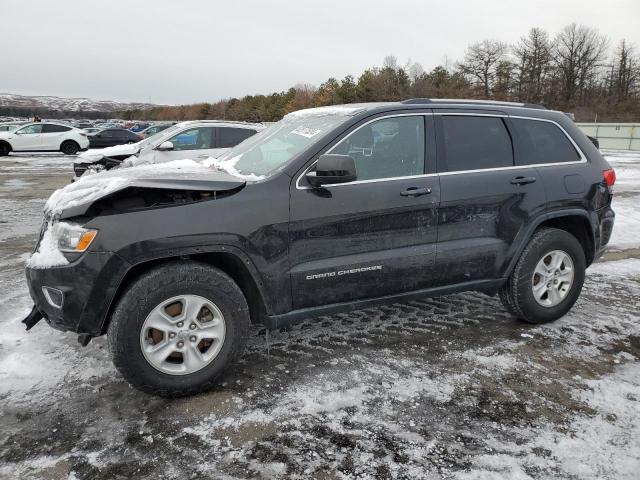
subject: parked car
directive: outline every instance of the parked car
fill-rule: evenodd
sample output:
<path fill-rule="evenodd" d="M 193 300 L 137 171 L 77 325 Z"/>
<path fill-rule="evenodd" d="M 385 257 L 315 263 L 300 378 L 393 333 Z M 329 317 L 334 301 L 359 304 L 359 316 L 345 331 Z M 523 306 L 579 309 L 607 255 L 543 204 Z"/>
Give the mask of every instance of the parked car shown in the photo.
<path fill-rule="evenodd" d="M 232 147 L 264 128 L 263 125 L 237 122 L 209 121 L 189 121 L 177 124 L 138 143 L 131 145 L 124 145 L 102 150 L 91 150 L 79 156 L 73 166 L 76 177 L 81 176 L 89 167 L 104 169 L 109 169 L 120 165 L 122 161 L 132 156 L 137 157 L 137 163 L 160 163 L 172 160 L 188 158 L 195 159 L 202 159 L 219 156 Z"/>
<path fill-rule="evenodd" d="M 150 124 L 145 122 L 136 122 L 130 127 L 128 127 L 129 130 L 133 132 L 138 133 L 144 130 L 150 126 Z"/>
<path fill-rule="evenodd" d="M 99 148 L 110 147 L 118 145 L 138 143 L 142 138 L 140 136 L 126 129 L 112 128 L 107 129 L 102 129 L 95 133 L 89 135 L 90 148 Z"/>
<path fill-rule="evenodd" d="M 89 143 L 86 132 L 63 124 L 48 122 L 38 122 L 36 123 L 30 123 L 10 131 L 0 131 L 0 156 L 7 155 L 11 152 L 19 152 L 60 151 L 65 154 L 69 155 L 73 155 L 82 150 L 87 150 Z"/>
<path fill-rule="evenodd" d="M 175 124 L 157 124 L 148 127 L 145 129 L 137 133 L 143 138 L 146 138 L 162 131 L 165 130 Z"/>
<path fill-rule="evenodd" d="M 586 268 L 600 256 L 612 233 L 614 213 L 611 207 L 615 174 L 603 156 L 570 119 L 560 113 L 524 104 L 417 99 L 396 103 L 335 106 L 295 112 L 214 160 L 214 168 L 188 168 L 184 160 L 174 166 L 138 167 L 89 176 L 57 193 L 47 202 L 45 227 L 26 273 L 35 308 L 24 321 L 29 329 L 43 316 L 52 327 L 78 333 L 81 344 L 106 333 L 114 365 L 133 386 L 147 392 L 170 397 L 192 394 L 208 389 L 241 353 L 252 321 L 279 328 L 297 320 L 347 310 L 471 290 L 499 296 L 512 316 L 534 324 L 553 321 L 568 312 L 581 294 Z M 59 255 L 55 268 L 50 266 L 53 255 Z"/>
<path fill-rule="evenodd" d="M 86 134 L 94 134 L 99 132 L 103 130 L 102 128 L 91 127 L 89 128 L 83 128 L 81 129 L 88 133 Z"/>

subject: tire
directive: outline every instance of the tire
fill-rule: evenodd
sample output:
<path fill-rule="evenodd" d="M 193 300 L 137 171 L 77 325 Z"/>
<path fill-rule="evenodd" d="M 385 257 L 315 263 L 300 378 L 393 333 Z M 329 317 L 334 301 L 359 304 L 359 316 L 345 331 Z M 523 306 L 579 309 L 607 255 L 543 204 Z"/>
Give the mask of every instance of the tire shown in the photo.
<path fill-rule="evenodd" d="M 12 150 L 10 145 L 6 142 L 0 142 L 0 156 L 8 156 L 11 151 Z"/>
<path fill-rule="evenodd" d="M 541 324 L 553 321 L 565 315 L 572 307 L 578 298 L 584 282 L 586 265 L 585 254 L 581 245 L 575 237 L 566 231 L 552 228 L 544 228 L 536 231 L 523 251 L 511 275 L 499 293 L 501 299 L 506 309 L 525 322 L 536 324 Z M 551 268 L 555 263 L 559 264 L 558 268 Z M 545 273 L 539 274 L 540 269 Z"/>
<path fill-rule="evenodd" d="M 249 308 L 242 292 L 235 282 L 222 271 L 201 263 L 187 261 L 168 263 L 153 269 L 135 280 L 116 304 L 107 332 L 109 348 L 115 367 L 132 386 L 144 392 L 164 397 L 179 397 L 197 394 L 212 388 L 225 370 L 241 355 L 245 345 L 250 324 Z M 212 307 L 197 312 L 216 312 L 213 316 L 222 316 L 223 331 L 222 342 L 212 341 L 210 348 L 214 348 L 213 357 L 194 371 L 189 371 L 186 357 L 177 351 L 179 340 L 183 339 L 185 355 L 201 345 L 188 335 L 201 330 L 188 330 L 187 324 L 192 327 L 190 318 L 186 318 L 182 330 L 175 330 L 174 339 L 170 341 L 169 334 L 157 334 L 163 337 L 156 345 L 150 344 L 156 341 L 154 336 L 158 333 L 148 322 L 160 307 L 165 315 L 176 305 L 175 299 L 203 299 Z M 172 353 L 164 360 L 155 364 L 145 349 L 153 349 L 159 345 L 164 350 L 163 344 Z M 188 303 L 181 303 L 179 315 Z M 208 354 L 207 350 L 197 357 L 202 359 Z M 198 320 L 193 323 L 203 324 Z"/>
<path fill-rule="evenodd" d="M 69 140 L 62 142 L 60 149 L 61 152 L 66 155 L 75 155 L 80 149 L 80 147 L 75 141 Z"/>

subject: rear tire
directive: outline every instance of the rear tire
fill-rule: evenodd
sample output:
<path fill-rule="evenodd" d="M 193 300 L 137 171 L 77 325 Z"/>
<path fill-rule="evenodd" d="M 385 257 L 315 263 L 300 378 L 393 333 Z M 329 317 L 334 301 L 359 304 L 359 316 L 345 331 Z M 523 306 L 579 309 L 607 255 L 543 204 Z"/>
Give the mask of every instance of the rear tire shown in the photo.
<path fill-rule="evenodd" d="M 8 156 L 11 151 L 12 150 L 10 145 L 6 142 L 0 142 L 0 156 Z"/>
<path fill-rule="evenodd" d="M 74 141 L 70 140 L 69 140 L 62 143 L 60 149 L 61 152 L 66 155 L 75 155 L 80 149 L 79 145 Z"/>
<path fill-rule="evenodd" d="M 586 265 L 585 254 L 581 245 L 575 237 L 566 231 L 552 228 L 545 228 L 535 232 L 523 251 L 511 275 L 499 294 L 506 309 L 528 323 L 540 324 L 554 321 L 567 313 L 578 299 L 584 282 Z"/>
<path fill-rule="evenodd" d="M 144 392 L 165 397 L 178 397 L 196 394 L 211 389 L 222 374 L 241 354 L 244 348 L 250 324 L 249 308 L 241 290 L 230 277 L 218 269 L 196 262 L 172 262 L 153 269 L 135 280 L 120 299 L 115 307 L 108 330 L 108 342 L 114 365 L 131 385 Z M 203 312 L 210 318 L 214 329 L 219 328 L 212 322 L 223 321 L 222 334 L 202 349 L 200 337 L 201 330 L 208 328 L 201 316 Z M 158 361 L 152 357 L 156 350 L 170 352 L 166 358 L 163 354 Z M 195 308 L 188 307 L 190 299 L 202 299 L 202 308 L 198 302 Z M 171 326 L 166 328 L 161 325 L 156 329 L 155 317 Z M 209 347 L 214 349 L 210 358 L 205 361 Z M 196 312 L 195 317 L 188 312 Z"/>

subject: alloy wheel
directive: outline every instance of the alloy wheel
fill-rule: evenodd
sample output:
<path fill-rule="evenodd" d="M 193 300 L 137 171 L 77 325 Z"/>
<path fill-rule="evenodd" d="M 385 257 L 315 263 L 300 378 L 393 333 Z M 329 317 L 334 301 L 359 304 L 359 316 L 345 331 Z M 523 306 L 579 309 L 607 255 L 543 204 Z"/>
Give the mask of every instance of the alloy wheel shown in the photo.
<path fill-rule="evenodd" d="M 164 373 L 172 375 L 187 375 L 198 371 L 210 364 L 216 357 L 224 344 L 226 329 L 224 316 L 218 307 L 208 299 L 197 295 L 182 295 L 168 299 L 154 308 L 144 321 L 140 334 L 140 344 L 144 357 L 151 366 Z"/>

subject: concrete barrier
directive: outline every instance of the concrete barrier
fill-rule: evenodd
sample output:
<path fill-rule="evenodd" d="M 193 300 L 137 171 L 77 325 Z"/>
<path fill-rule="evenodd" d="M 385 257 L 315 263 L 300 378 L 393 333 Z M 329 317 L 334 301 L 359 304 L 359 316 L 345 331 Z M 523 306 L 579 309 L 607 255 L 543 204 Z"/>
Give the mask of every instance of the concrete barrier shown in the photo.
<path fill-rule="evenodd" d="M 587 135 L 597 138 L 600 143 L 600 148 L 605 149 L 631 150 L 640 151 L 640 123 L 577 123 L 576 125 Z"/>

